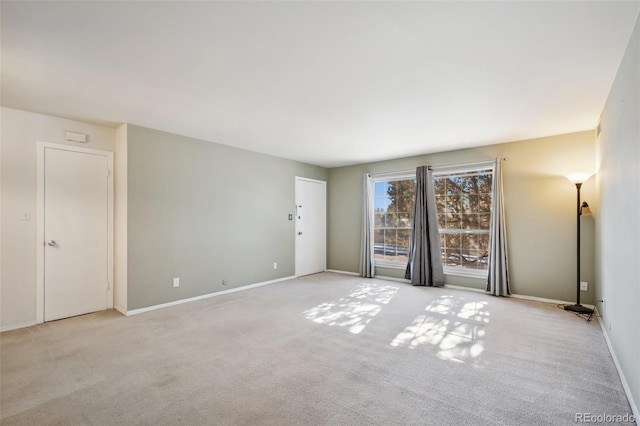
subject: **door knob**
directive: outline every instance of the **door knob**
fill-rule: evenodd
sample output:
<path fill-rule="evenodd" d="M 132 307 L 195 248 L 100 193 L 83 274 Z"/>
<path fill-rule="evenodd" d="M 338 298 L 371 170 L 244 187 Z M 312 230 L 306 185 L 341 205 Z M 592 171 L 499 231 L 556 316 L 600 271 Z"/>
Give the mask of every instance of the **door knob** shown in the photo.
<path fill-rule="evenodd" d="M 53 247 L 57 245 L 55 240 L 50 240 L 46 243 L 50 246 Z"/>
<path fill-rule="evenodd" d="M 302 235 L 302 232 L 298 232 L 298 235 Z"/>

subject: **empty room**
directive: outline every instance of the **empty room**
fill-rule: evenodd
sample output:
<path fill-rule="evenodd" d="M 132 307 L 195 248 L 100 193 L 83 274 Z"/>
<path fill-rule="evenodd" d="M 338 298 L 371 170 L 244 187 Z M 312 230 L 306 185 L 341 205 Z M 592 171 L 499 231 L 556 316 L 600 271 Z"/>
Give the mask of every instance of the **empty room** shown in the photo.
<path fill-rule="evenodd" d="M 500 425 L 639 424 L 640 393 L 640 1 L 0 1 L 0 425 Z"/>

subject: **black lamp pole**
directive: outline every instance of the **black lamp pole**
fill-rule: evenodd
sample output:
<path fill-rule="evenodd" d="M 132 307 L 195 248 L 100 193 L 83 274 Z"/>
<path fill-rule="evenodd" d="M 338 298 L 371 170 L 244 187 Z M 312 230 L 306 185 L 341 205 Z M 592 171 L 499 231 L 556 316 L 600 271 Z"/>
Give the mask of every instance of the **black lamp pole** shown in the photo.
<path fill-rule="evenodd" d="M 581 270 L 580 263 L 580 255 L 581 245 L 580 241 L 581 235 L 581 229 L 580 225 L 581 217 L 580 189 L 581 189 L 582 183 L 576 183 L 577 193 L 577 263 L 576 261 L 577 267 L 576 274 L 577 278 L 576 287 L 576 305 L 565 305 L 565 310 L 583 314 L 593 314 L 593 309 L 585 307 L 580 304 L 580 274 Z"/>

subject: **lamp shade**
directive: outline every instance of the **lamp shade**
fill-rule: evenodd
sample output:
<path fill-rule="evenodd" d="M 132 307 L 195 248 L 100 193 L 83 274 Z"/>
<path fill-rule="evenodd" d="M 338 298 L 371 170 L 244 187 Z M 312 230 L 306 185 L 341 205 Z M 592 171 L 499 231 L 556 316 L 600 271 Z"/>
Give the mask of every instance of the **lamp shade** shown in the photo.
<path fill-rule="evenodd" d="M 575 184 L 582 183 L 586 182 L 592 175 L 594 173 L 584 172 L 577 172 L 575 173 L 571 173 L 565 176 L 571 181 L 571 182 Z"/>
<path fill-rule="evenodd" d="M 580 214 L 584 216 L 588 216 L 592 214 L 592 213 L 588 204 L 585 200 L 584 202 L 582 202 L 580 210 Z"/>

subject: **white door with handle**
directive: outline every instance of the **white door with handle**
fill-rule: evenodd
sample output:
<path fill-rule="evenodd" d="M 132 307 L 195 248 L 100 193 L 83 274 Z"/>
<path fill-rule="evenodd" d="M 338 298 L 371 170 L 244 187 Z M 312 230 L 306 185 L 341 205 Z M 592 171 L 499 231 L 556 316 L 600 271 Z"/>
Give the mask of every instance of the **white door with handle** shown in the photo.
<path fill-rule="evenodd" d="M 113 305 L 111 280 L 112 274 L 112 179 L 111 172 L 113 159 L 112 153 L 88 149 L 72 150 L 66 147 L 43 143 L 39 172 L 41 179 L 41 230 L 43 251 L 42 260 L 42 295 L 43 321 L 50 321 L 107 309 Z"/>
<path fill-rule="evenodd" d="M 295 276 L 302 276 L 326 271 L 326 182 L 318 180 L 296 177 L 296 234 L 295 257 Z"/>

